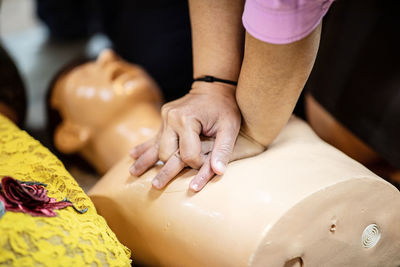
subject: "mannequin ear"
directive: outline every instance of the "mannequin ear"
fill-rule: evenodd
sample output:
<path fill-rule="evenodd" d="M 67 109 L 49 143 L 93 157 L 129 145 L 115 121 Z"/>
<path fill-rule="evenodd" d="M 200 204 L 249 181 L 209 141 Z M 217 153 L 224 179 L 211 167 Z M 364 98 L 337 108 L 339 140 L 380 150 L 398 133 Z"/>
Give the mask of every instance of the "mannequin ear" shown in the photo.
<path fill-rule="evenodd" d="M 63 122 L 62 124 L 57 127 L 55 131 L 54 142 L 57 149 L 63 153 L 72 153 L 77 152 L 83 147 L 84 147 L 90 138 L 91 134 L 90 130 L 87 127 L 81 126 L 67 122 Z"/>

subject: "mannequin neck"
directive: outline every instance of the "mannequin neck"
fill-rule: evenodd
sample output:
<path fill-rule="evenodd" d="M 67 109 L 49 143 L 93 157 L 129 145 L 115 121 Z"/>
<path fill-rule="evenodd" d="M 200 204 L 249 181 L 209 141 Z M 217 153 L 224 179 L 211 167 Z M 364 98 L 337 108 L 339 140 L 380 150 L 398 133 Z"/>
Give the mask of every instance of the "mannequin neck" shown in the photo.
<path fill-rule="evenodd" d="M 116 163 L 120 159 L 127 155 L 130 149 L 140 144 L 156 135 L 161 124 L 161 119 L 158 106 L 153 103 L 145 102 L 144 103 L 136 104 L 127 110 L 120 114 L 115 119 L 100 130 L 96 131 L 91 139 L 85 147 L 80 152 L 100 173 L 104 173 Z"/>

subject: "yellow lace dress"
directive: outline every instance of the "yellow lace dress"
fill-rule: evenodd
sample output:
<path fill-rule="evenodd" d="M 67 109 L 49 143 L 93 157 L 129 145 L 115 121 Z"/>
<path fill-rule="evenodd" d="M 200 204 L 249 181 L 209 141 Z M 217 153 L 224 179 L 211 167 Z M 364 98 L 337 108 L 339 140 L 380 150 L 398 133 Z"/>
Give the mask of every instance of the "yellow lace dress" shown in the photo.
<path fill-rule="evenodd" d="M 107 225 L 103 217 L 97 214 L 92 202 L 66 170 L 61 162 L 36 140 L 31 137 L 25 132 L 19 129 L 11 122 L 0 114 L 0 179 L 6 175 L 22 181 L 35 181 L 47 184 L 48 196 L 61 200 L 67 197 L 79 209 L 89 208 L 85 214 L 78 214 L 71 206 L 57 211 L 57 217 L 36 217 L 24 213 L 7 211 L 0 219 L 0 266 L 52 266 L 130 266 L 130 251 L 118 241 L 115 235 Z"/>

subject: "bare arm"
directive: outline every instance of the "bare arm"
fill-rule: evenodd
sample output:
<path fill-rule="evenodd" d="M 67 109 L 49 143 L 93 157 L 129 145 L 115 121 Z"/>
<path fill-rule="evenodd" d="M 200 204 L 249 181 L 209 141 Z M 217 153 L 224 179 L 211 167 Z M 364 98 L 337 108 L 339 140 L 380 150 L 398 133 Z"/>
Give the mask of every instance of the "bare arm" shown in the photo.
<path fill-rule="evenodd" d="M 194 77 L 198 77 L 206 75 L 212 75 L 220 78 L 237 81 L 239 74 L 243 55 L 244 35 L 244 30 L 241 20 L 241 15 L 243 12 L 244 0 L 189 0 L 189 5 L 192 33 L 192 43 L 194 71 Z"/>
<path fill-rule="evenodd" d="M 200 170 L 191 183 L 192 190 L 199 191 L 215 173 L 223 174 L 228 163 L 240 128 L 241 118 L 235 97 L 236 86 L 221 83 L 194 82 L 188 94 L 179 99 L 164 105 L 162 109 L 163 127 L 156 139 L 134 148 L 131 154 L 136 160 L 131 169 L 132 174 L 138 176 L 148 169 L 160 158 L 165 164 L 152 183 L 158 189 L 162 188 L 187 165 Z M 244 30 L 241 20 L 244 4 L 244 0 L 189 0 L 192 30 L 194 77 L 209 75 L 224 79 L 236 81 L 239 77 L 244 47 Z M 202 151 L 200 135 L 216 138 L 211 151 Z"/>
<path fill-rule="evenodd" d="M 312 33 L 305 38 L 293 43 L 282 45 L 276 45 L 260 41 L 246 33 L 245 52 L 238 87 L 236 93 L 237 100 L 243 119 L 243 123 L 242 130 L 256 141 L 266 147 L 270 144 L 287 122 L 291 115 L 298 98 L 304 86 L 313 66 L 319 45 L 321 26 L 318 26 Z"/>

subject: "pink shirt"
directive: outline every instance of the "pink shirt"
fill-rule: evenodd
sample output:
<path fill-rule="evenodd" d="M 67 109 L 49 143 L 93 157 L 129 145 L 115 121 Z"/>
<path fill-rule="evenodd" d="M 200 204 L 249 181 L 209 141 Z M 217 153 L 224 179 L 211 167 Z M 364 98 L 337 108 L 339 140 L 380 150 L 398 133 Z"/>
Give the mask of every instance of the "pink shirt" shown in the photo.
<path fill-rule="evenodd" d="M 317 27 L 328 10 L 331 4 L 335 0 L 247 0 L 242 18 L 243 24 L 249 34 L 262 41 L 277 44 L 284 44 L 293 42 L 302 39 L 310 33 Z"/>

